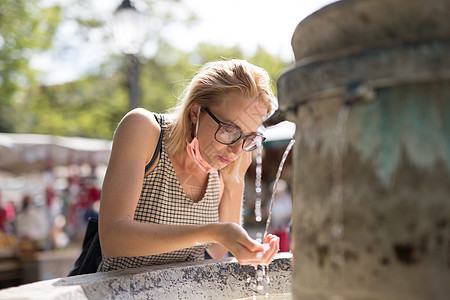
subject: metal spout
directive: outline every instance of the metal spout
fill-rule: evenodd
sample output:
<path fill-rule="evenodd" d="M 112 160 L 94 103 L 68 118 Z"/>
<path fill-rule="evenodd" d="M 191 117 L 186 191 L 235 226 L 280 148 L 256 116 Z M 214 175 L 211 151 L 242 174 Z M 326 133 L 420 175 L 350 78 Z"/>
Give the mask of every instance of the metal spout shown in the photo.
<path fill-rule="evenodd" d="M 287 117 L 287 111 L 283 111 L 279 109 L 275 111 L 273 115 L 263 122 L 263 126 L 265 127 L 269 127 L 277 124 L 284 121 L 288 120 Z"/>

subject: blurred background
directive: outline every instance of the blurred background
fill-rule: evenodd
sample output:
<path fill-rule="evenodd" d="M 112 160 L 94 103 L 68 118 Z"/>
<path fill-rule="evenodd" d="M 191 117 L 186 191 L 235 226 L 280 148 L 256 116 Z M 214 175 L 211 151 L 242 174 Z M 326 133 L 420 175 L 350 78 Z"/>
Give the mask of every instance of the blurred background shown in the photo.
<path fill-rule="evenodd" d="M 139 1 L 101 0 L 2 0 L 0 4 L 0 271 L 0 288 L 46 279 L 66 276 L 80 252 L 84 232 L 88 218 L 97 216 L 102 182 L 109 156 L 112 136 L 119 121 L 131 108 L 142 107 L 160 114 L 175 105 L 178 97 L 197 69 L 206 62 L 226 58 L 240 58 L 262 67 L 268 71 L 275 83 L 282 70 L 294 62 L 290 41 L 296 26 L 303 18 L 332 1 L 328 0 L 299 1 L 291 0 L 231 0 L 224 2 L 193 0 L 143 0 Z M 273 181 L 284 149 L 295 132 L 295 125 L 287 122 L 267 130 L 263 154 L 263 174 L 262 178 L 263 212 L 267 211 Z M 274 227 L 283 238 L 283 251 L 289 251 L 287 231 L 290 215 L 290 194 L 292 173 L 289 157 L 282 175 L 283 182 L 274 205 Z M 262 222 L 256 222 L 254 213 L 255 195 L 255 170 L 254 163 L 247 175 L 244 212 L 245 227 L 253 234 L 261 230 L 268 213 L 264 214 Z"/>

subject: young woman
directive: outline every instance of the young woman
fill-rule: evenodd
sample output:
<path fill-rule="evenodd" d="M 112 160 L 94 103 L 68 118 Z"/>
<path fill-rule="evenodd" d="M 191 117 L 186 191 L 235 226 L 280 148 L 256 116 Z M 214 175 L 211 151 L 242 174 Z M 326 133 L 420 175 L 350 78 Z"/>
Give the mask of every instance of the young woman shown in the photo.
<path fill-rule="evenodd" d="M 251 152 L 265 139 L 257 130 L 266 116 L 271 112 L 274 99 L 268 74 L 260 68 L 241 60 L 231 60 L 206 64 L 192 80 L 178 106 L 169 114 L 157 115 L 143 109 L 136 109 L 128 113 L 121 121 L 115 133 L 111 155 L 102 190 L 99 224 L 100 241 L 102 248 L 102 261 L 98 271 L 105 271 L 184 261 L 203 259 L 205 250 L 214 258 L 223 257 L 228 251 L 242 264 L 269 264 L 279 248 L 279 238 L 269 235 L 263 245 L 252 239 L 240 224 L 245 172 L 251 163 Z"/>

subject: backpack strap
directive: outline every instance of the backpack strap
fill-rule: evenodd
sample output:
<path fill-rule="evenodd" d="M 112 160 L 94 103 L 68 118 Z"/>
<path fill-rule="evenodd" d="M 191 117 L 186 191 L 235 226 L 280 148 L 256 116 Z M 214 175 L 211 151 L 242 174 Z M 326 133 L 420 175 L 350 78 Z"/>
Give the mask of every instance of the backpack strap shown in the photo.
<path fill-rule="evenodd" d="M 157 145 L 150 162 L 145 166 L 145 173 L 149 172 L 148 171 L 152 166 L 156 160 L 159 154 L 160 155 L 162 151 L 162 141 L 164 134 L 164 130 L 163 126 L 164 122 L 164 116 L 162 115 L 157 115 L 161 118 L 160 119 L 159 121 L 156 114 L 154 114 L 155 119 L 160 123 L 160 126 L 161 130 Z"/>

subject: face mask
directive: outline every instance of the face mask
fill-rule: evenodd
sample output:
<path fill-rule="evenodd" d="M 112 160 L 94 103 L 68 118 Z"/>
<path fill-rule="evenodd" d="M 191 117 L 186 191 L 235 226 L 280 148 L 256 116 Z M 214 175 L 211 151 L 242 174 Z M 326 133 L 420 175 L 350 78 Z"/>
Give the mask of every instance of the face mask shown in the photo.
<path fill-rule="evenodd" d="M 196 125 L 196 129 L 195 136 L 191 141 L 190 139 L 190 135 L 186 138 L 186 142 L 187 144 L 186 149 L 189 156 L 197 165 L 199 168 L 205 172 L 211 172 L 215 170 L 212 166 L 208 165 L 210 164 L 204 160 L 200 152 L 199 146 L 199 142 L 197 138 L 198 127 L 199 121 L 200 111 L 201 107 L 199 107 L 198 115 Z"/>

